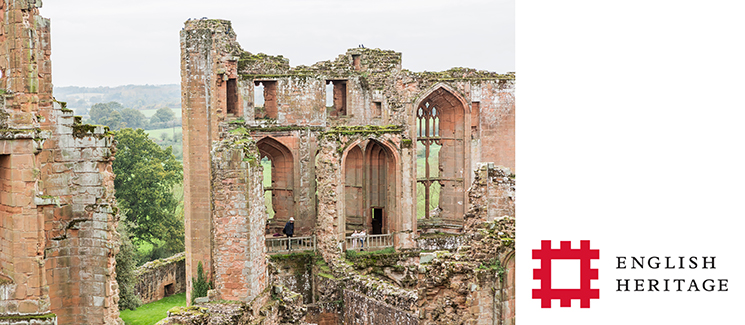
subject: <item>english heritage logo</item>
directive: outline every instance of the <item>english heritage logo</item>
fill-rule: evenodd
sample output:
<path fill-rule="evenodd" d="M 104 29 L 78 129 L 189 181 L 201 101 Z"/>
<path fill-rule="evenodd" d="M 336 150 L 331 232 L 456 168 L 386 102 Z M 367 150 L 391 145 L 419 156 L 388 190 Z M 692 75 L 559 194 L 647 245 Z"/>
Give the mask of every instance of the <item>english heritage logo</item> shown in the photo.
<path fill-rule="evenodd" d="M 543 240 L 541 243 L 541 249 L 534 249 L 532 255 L 532 259 L 537 259 L 541 261 L 541 267 L 534 270 L 533 278 L 541 281 L 541 285 L 540 289 L 533 289 L 532 298 L 541 300 L 541 308 L 551 308 L 551 299 L 560 299 L 560 307 L 570 307 L 572 299 L 580 299 L 580 308 L 590 308 L 590 299 L 599 299 L 599 289 L 591 289 L 591 280 L 598 279 L 598 269 L 591 269 L 591 260 L 595 259 L 599 259 L 599 249 L 590 249 L 590 240 L 580 240 L 580 249 L 571 249 L 571 241 L 560 241 L 560 249 L 551 249 L 551 240 Z M 579 260 L 580 264 L 580 287 L 572 289 L 556 288 L 552 288 L 552 260 Z"/>

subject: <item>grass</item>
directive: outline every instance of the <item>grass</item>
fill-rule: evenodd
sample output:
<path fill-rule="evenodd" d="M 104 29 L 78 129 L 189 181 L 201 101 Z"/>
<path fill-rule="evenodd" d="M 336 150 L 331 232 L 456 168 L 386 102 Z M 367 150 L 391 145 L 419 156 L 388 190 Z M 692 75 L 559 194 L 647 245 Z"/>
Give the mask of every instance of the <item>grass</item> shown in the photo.
<path fill-rule="evenodd" d="M 167 317 L 167 310 L 176 306 L 186 306 L 186 298 L 185 293 L 179 293 L 148 304 L 143 305 L 135 310 L 125 310 L 120 313 L 121 317 L 127 325 L 152 325 Z"/>
<path fill-rule="evenodd" d="M 159 109 L 144 109 L 139 111 L 148 118 L 152 117 L 156 112 Z M 181 110 L 181 108 L 172 108 L 170 109 L 174 112 L 175 116 L 180 117 L 182 113 Z"/>
<path fill-rule="evenodd" d="M 156 143 L 163 148 L 171 146 L 173 150 L 173 153 L 177 160 L 183 163 L 183 152 L 182 133 L 183 131 L 181 126 L 178 127 L 148 130 L 143 131 L 148 134 L 150 139 Z M 169 140 L 165 141 L 161 138 L 163 134 L 166 135 Z M 177 139 L 173 139 L 174 135 Z"/>
<path fill-rule="evenodd" d="M 266 188 L 272 186 L 271 177 L 271 172 L 272 168 L 271 166 L 271 162 L 268 158 L 264 157 L 261 162 L 263 169 L 263 186 Z M 271 219 L 274 217 L 275 211 L 273 210 L 272 199 L 272 195 L 271 191 L 265 191 L 264 196 L 265 194 L 265 204 L 267 208 L 268 218 Z"/>
<path fill-rule="evenodd" d="M 165 134 L 171 139 L 173 138 L 174 134 L 178 135 L 182 134 L 182 126 L 177 126 L 179 127 L 171 128 L 156 129 L 150 130 L 145 130 L 144 132 L 148 134 L 150 139 L 151 139 L 157 142 L 161 141 L 161 134 Z"/>

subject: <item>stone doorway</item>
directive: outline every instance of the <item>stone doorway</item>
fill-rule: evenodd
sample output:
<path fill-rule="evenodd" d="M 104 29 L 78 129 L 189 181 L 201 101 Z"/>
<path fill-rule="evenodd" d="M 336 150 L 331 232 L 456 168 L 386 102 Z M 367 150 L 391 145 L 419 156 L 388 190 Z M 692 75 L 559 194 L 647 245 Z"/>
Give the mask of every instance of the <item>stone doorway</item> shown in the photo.
<path fill-rule="evenodd" d="M 371 234 L 383 234 L 383 227 L 384 209 L 382 208 L 372 208 L 372 221 L 371 225 L 372 227 Z"/>

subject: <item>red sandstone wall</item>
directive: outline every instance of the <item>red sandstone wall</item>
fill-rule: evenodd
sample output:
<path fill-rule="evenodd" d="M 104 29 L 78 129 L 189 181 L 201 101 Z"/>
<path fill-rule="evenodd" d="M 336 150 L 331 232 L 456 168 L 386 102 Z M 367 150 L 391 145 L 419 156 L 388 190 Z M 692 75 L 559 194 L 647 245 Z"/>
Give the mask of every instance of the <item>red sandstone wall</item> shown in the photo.
<path fill-rule="evenodd" d="M 115 281 L 115 255 L 118 250 L 118 238 L 114 230 L 117 223 L 110 158 L 114 151 L 112 138 L 101 128 L 83 127 L 72 115 L 72 111 L 53 103 L 51 77 L 50 21 L 38 15 L 37 2 L 19 1 L 5 1 L 0 6 L 4 24 L 0 25 L 0 69 L 3 73 L 0 84 L 4 90 L 0 119 L 2 130 L 0 137 L 0 165 L 6 167 L 0 173 L 0 229 L 3 238 L 0 243 L 0 277 L 12 282 L 13 290 L 5 290 L 9 299 L 0 299 L 0 314 L 37 314 L 55 313 L 58 323 L 110 324 L 118 322 L 118 288 Z"/>
<path fill-rule="evenodd" d="M 260 294 L 268 284 L 264 234 L 266 219 L 262 184 L 263 178 L 262 169 L 258 162 L 258 150 L 252 141 L 243 140 L 239 137 L 230 137 L 214 144 L 212 160 L 212 189 L 214 201 L 212 213 L 212 221 L 214 230 L 212 252 L 213 257 L 214 287 L 218 292 L 220 299 L 231 300 L 249 301 Z"/>

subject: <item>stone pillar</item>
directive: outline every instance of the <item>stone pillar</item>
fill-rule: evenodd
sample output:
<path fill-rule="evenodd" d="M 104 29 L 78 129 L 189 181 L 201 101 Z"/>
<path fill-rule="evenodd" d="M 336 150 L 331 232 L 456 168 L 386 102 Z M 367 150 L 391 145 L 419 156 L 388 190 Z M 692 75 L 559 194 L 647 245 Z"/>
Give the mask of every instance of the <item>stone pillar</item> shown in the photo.
<path fill-rule="evenodd" d="M 211 209 L 212 200 L 211 165 L 210 154 L 212 143 L 219 139 L 219 123 L 227 117 L 227 81 L 236 77 L 236 63 L 240 48 L 235 41 L 235 35 L 229 21 L 203 19 L 187 21 L 181 32 L 182 119 L 183 123 L 184 163 L 185 236 L 186 256 L 187 301 L 191 301 L 192 278 L 196 278 L 197 266 L 201 261 L 210 279 L 214 279 L 212 248 L 211 240 L 213 235 Z M 242 96 L 235 105 L 242 106 Z"/>
<path fill-rule="evenodd" d="M 267 217 L 263 193 L 263 170 L 260 164 L 259 152 L 253 140 L 235 136 L 215 143 L 212 153 L 212 190 L 213 204 L 212 217 L 214 245 L 212 249 L 215 286 L 221 299 L 230 300 L 250 301 L 261 293 L 266 288 L 268 281 L 265 253 L 265 228 Z"/>

